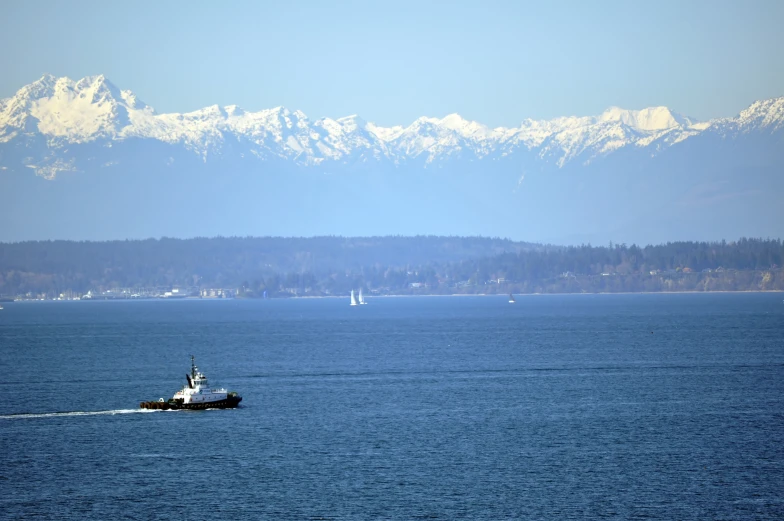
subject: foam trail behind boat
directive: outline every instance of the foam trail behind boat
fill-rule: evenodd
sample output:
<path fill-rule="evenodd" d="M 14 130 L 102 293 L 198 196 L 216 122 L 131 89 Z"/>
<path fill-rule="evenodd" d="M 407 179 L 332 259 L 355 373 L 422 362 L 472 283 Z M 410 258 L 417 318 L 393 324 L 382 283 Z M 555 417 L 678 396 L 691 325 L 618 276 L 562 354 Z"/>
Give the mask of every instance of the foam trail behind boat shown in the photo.
<path fill-rule="evenodd" d="M 118 410 L 94 411 L 77 411 L 63 412 L 41 413 L 20 413 L 16 414 L 0 415 L 0 419 L 22 419 L 45 418 L 67 417 L 82 416 L 115 415 L 121 414 L 148 413 L 158 412 L 157 411 L 144 409 L 120 409 Z"/>

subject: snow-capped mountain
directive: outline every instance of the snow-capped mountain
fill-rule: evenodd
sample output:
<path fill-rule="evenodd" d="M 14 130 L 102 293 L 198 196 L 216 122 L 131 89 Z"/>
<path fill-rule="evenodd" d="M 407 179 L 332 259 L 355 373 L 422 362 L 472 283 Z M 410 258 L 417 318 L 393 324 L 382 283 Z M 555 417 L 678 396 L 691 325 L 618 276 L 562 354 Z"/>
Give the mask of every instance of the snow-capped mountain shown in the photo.
<path fill-rule="evenodd" d="M 136 139 L 148 139 L 183 147 L 204 160 L 222 153 L 230 145 L 262 160 L 283 159 L 302 166 L 319 165 L 325 162 L 383 161 L 398 165 L 410 163 L 437 164 L 456 159 L 497 159 L 516 154 L 529 155 L 560 167 L 577 160 L 585 164 L 627 147 L 648 148 L 651 154 L 657 154 L 677 143 L 706 131 L 743 132 L 764 128 L 776 131 L 784 125 L 784 98 L 757 102 L 736 117 L 701 123 L 662 106 L 630 111 L 614 107 L 595 117 L 567 117 L 546 121 L 525 120 L 518 128 L 491 128 L 453 113 L 441 119 L 422 117 L 407 126 L 382 127 L 366 122 L 357 116 L 311 121 L 304 113 L 279 107 L 250 113 L 236 106 L 212 106 L 185 114 L 158 114 L 129 91 L 119 89 L 103 76 L 86 77 L 78 81 L 46 75 L 0 103 L 0 144 L 37 135 L 45 141 L 45 149 L 24 157 L 25 165 L 50 178 L 60 169 L 79 169 L 79 158 L 58 169 L 56 151 L 75 144 L 106 143 Z"/>
<path fill-rule="evenodd" d="M 192 112 L 159 114 L 130 91 L 122 90 L 101 75 L 75 80 L 46 75 L 0 102 L 0 223 L 0 240 L 61 237 L 96 238 L 168 235 L 250 234 L 324 234 L 427 233 L 503 235 L 513 238 L 559 242 L 585 240 L 649 240 L 731 238 L 739 234 L 784 236 L 781 198 L 784 194 L 784 97 L 755 102 L 736 116 L 701 122 L 662 107 L 629 110 L 613 107 L 596 116 L 521 121 L 519 128 L 491 128 L 453 113 L 442 118 L 422 117 L 405 126 L 382 127 L 356 116 L 312 120 L 302 112 L 279 107 L 251 113 L 236 106 L 211 106 Z M 85 206 L 104 216 L 99 220 L 79 216 L 72 208 Z M 155 207 L 130 219 L 114 208 Z M 350 206 L 336 209 L 335 201 L 351 196 Z"/>

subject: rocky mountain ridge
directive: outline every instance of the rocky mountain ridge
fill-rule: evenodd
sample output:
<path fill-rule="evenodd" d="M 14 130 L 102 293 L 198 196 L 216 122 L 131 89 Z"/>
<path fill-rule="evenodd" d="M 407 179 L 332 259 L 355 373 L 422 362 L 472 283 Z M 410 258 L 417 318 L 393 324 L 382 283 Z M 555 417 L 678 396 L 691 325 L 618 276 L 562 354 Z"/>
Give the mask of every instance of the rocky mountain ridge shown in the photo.
<path fill-rule="evenodd" d="M 443 118 L 422 117 L 407 126 L 381 127 L 354 115 L 337 119 L 323 118 L 313 121 L 302 112 L 279 107 L 250 113 L 236 106 L 212 106 L 184 114 L 159 114 L 129 90 L 121 90 L 102 75 L 74 80 L 47 75 L 20 89 L 13 97 L 0 101 L 0 145 L 14 143 L 28 149 L 21 162 L 41 176 L 52 178 L 60 171 L 81 170 L 84 159 L 63 153 L 70 145 L 99 144 L 107 148 L 118 141 L 151 140 L 175 147 L 181 147 L 205 161 L 231 150 L 236 154 L 266 160 L 283 160 L 302 167 L 375 162 L 395 165 L 420 164 L 425 167 L 459 161 L 497 161 L 520 156 L 532 161 L 561 168 L 572 162 L 587 164 L 624 149 L 644 149 L 652 156 L 696 135 L 711 133 L 727 137 L 756 131 L 775 132 L 784 128 L 784 97 L 756 102 L 735 117 L 699 122 L 661 106 L 629 111 L 613 106 L 598 116 L 558 118 L 546 121 L 525 119 L 518 128 L 491 128 L 453 113 Z M 5 168 L 16 167 L 13 160 L 0 157 Z"/>

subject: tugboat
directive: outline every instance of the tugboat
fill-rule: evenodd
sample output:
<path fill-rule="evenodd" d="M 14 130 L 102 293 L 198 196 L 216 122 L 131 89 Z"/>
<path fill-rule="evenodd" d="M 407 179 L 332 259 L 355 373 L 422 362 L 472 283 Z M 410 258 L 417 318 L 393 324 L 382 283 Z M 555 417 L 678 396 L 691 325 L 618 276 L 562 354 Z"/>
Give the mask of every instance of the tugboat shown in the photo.
<path fill-rule="evenodd" d="M 206 376 L 197 369 L 194 356 L 191 355 L 192 366 L 190 374 L 186 374 L 188 384 L 167 401 L 162 398 L 157 401 L 141 402 L 140 407 L 146 409 L 176 410 L 181 409 L 210 409 L 217 408 L 221 409 L 237 407 L 242 399 L 236 392 L 229 392 L 225 389 L 210 389 Z"/>

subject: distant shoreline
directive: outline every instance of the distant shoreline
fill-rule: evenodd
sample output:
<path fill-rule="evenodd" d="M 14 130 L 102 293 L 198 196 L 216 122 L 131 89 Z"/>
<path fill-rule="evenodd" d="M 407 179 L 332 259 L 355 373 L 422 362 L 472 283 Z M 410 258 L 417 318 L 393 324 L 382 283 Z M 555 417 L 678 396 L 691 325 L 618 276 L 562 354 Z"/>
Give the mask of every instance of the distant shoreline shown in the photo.
<path fill-rule="evenodd" d="M 325 299 L 348 299 L 350 295 L 326 295 L 322 296 L 297 296 L 261 298 L 208 298 L 192 297 L 171 299 L 167 298 L 136 298 L 60 300 L 50 299 L 25 299 L 0 301 L 0 304 L 54 302 L 97 302 L 164 301 L 172 302 L 179 301 L 193 302 L 198 301 L 245 301 Z M 593 293 L 589 292 L 573 293 L 511 293 L 516 297 L 564 296 L 617 295 L 655 295 L 660 294 L 665 295 L 688 294 L 728 294 L 775 293 L 784 294 L 784 290 L 731 290 L 699 291 L 690 290 L 686 291 L 634 292 L 601 292 Z M 476 294 L 407 294 L 369 295 L 367 299 L 394 298 L 476 297 L 493 297 L 506 298 L 508 293 L 478 293 Z"/>
<path fill-rule="evenodd" d="M 729 293 L 784 293 L 784 290 L 743 290 L 731 291 L 727 290 L 705 291 L 698 291 L 690 290 L 688 291 L 635 292 L 603 292 L 593 293 L 589 292 L 575 293 L 512 293 L 515 297 L 536 296 L 581 295 L 620 295 L 665 294 L 706 294 Z M 394 298 L 417 297 L 508 297 L 509 293 L 491 293 L 461 294 L 408 294 L 370 295 L 366 298 Z M 328 296 L 305 296 L 279 297 L 287 299 L 348 299 L 349 295 L 341 296 L 330 295 Z M 235 300 L 264 300 L 262 299 L 254 299 L 243 298 Z M 217 300 L 215 299 L 203 299 L 206 300 Z"/>

